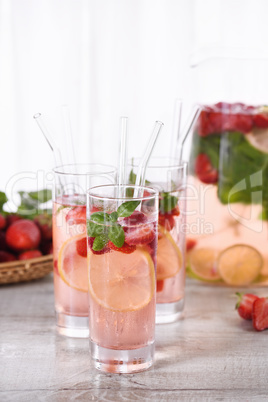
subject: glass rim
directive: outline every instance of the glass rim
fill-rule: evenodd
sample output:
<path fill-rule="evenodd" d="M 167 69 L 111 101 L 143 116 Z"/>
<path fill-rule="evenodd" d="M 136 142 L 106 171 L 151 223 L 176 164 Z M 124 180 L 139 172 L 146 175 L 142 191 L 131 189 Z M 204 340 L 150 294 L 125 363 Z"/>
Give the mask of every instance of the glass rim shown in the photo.
<path fill-rule="evenodd" d="M 74 163 L 70 164 L 65 164 L 59 165 L 53 168 L 52 171 L 57 174 L 59 175 L 70 176 L 88 176 L 108 174 L 112 174 L 117 172 L 117 168 L 114 166 L 106 164 L 96 163 Z M 100 171 L 102 170 L 97 170 L 93 172 L 87 171 L 83 173 L 75 171 L 75 168 L 84 167 L 90 168 L 95 167 L 100 167 L 100 166 L 104 168 L 106 170 Z M 63 169 L 65 168 L 74 168 L 74 171 L 69 170 L 65 171 Z"/>
<path fill-rule="evenodd" d="M 147 186 L 137 186 L 129 184 L 122 185 L 114 184 L 111 184 L 107 185 L 102 185 L 91 187 L 86 193 L 88 197 L 90 197 L 101 200 L 107 199 L 105 200 L 149 200 L 153 199 L 157 196 L 159 195 L 159 191 L 151 187 Z M 112 188 L 119 189 L 117 190 L 130 188 L 137 189 L 149 190 L 151 193 L 150 195 L 137 197 L 122 196 L 118 196 L 114 197 L 104 195 L 100 195 L 92 193 L 90 192 L 102 188 L 108 188 L 106 189 Z"/>
<path fill-rule="evenodd" d="M 179 160 L 178 158 L 171 158 L 167 156 L 156 156 L 151 158 L 148 164 L 147 169 L 156 168 L 160 168 L 179 169 L 185 169 L 186 166 L 187 168 L 188 162 L 183 160 Z M 128 164 L 129 166 L 138 167 L 139 167 L 139 163 L 132 163 L 135 161 L 139 161 L 142 159 L 139 157 L 133 157 L 135 158 L 131 158 Z M 164 165 L 159 163 L 155 164 L 151 163 L 155 160 L 165 160 L 170 162 Z"/>

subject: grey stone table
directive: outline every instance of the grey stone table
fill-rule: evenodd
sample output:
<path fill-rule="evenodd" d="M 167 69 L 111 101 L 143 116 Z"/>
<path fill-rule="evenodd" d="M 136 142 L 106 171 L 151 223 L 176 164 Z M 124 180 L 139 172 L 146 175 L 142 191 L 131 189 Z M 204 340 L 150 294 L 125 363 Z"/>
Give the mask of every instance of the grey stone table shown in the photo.
<path fill-rule="evenodd" d="M 15 285 L 4 286 L 0 287 L 0 401 L 69 401 L 73 400 L 86 401 L 94 400 L 105 401 L 176 401 L 180 400 L 193 401 L 207 400 L 252 401 L 268 400 L 268 330 L 260 333 L 254 331 L 251 324 L 239 318 L 234 308 L 235 302 L 234 289 L 204 285 L 194 282 L 187 282 L 186 306 L 184 319 L 174 324 L 158 326 L 156 332 L 157 349 L 155 365 L 148 371 L 132 375 L 102 374 L 91 366 L 87 339 L 71 339 L 60 336 L 55 332 L 53 306 L 53 286 L 51 275 L 39 281 Z M 249 289 L 260 295 L 268 295 L 268 288 Z"/>

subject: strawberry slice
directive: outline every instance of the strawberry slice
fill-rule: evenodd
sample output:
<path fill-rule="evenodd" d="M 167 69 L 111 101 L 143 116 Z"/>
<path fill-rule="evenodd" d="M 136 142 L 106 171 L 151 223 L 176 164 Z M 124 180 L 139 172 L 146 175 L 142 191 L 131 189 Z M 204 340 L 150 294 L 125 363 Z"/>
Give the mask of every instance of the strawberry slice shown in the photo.
<path fill-rule="evenodd" d="M 157 292 L 161 292 L 163 290 L 164 286 L 164 280 L 157 280 Z"/>
<path fill-rule="evenodd" d="M 79 207 L 74 207 L 71 209 L 70 210 L 66 216 L 66 221 L 69 225 L 86 224 L 86 206 L 77 206 Z"/>
<path fill-rule="evenodd" d="M 217 182 L 218 180 L 218 172 L 212 165 L 209 158 L 206 154 L 202 153 L 200 153 L 197 157 L 195 163 L 195 172 L 200 181 L 207 184 L 212 184 Z"/>
<path fill-rule="evenodd" d="M 104 254 L 110 252 L 110 248 L 106 245 L 102 250 L 98 251 L 96 251 L 92 249 L 95 238 L 96 237 L 89 237 L 88 240 L 88 245 L 94 255 L 95 254 L 99 255 Z"/>
<path fill-rule="evenodd" d="M 175 225 L 175 220 L 172 215 L 168 213 L 164 214 L 159 213 L 159 225 L 160 225 L 166 229 L 167 231 L 171 231 Z"/>
<path fill-rule="evenodd" d="M 195 247 L 197 243 L 197 240 L 196 240 L 192 238 L 187 238 L 186 241 L 186 251 L 189 251 Z"/>
<path fill-rule="evenodd" d="M 254 301 L 252 315 L 253 321 L 253 326 L 257 331 L 261 331 L 268 328 L 268 299 L 263 297 L 261 298 L 256 298 L 258 299 Z"/>
<path fill-rule="evenodd" d="M 125 242 L 129 245 L 138 245 L 147 244 L 151 243 L 154 239 L 156 235 L 155 229 L 153 224 L 145 224 L 141 225 L 138 225 L 135 227 L 124 228 L 125 232 Z"/>
<path fill-rule="evenodd" d="M 81 256 L 82 257 L 87 257 L 87 239 L 88 238 L 84 237 L 81 239 L 76 241 L 76 248 L 77 254 Z"/>
<path fill-rule="evenodd" d="M 134 245 L 130 245 L 125 242 L 121 248 L 116 247 L 111 241 L 109 241 L 107 246 L 112 250 L 120 252 L 127 254 L 131 254 L 132 253 L 136 250 L 136 246 Z"/>
<path fill-rule="evenodd" d="M 136 225 L 138 224 L 147 222 L 148 220 L 145 214 L 139 211 L 134 211 L 129 217 L 125 217 L 122 221 L 123 226 L 124 225 L 128 225 L 128 226 L 132 225 Z"/>
<path fill-rule="evenodd" d="M 252 314 L 253 306 L 254 302 L 259 298 L 256 295 L 252 294 L 242 294 L 238 292 L 235 294 L 237 295 L 239 299 L 236 305 L 236 308 L 238 312 L 241 317 L 247 320 L 251 320 L 252 318 Z"/>
<path fill-rule="evenodd" d="M 262 128 L 268 128 L 268 114 L 264 114 L 260 113 L 262 114 L 258 114 L 253 117 L 254 123 L 257 127 Z"/>

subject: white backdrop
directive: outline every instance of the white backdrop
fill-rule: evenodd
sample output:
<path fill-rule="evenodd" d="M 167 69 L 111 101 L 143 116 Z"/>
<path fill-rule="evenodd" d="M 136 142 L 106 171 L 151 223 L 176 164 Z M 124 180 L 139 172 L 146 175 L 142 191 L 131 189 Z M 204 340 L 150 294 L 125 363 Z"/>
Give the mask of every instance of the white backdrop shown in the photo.
<path fill-rule="evenodd" d="M 62 127 L 61 106 L 67 103 L 70 111 L 77 161 L 117 163 L 119 116 L 124 115 L 129 116 L 130 155 L 140 156 L 156 119 L 166 123 L 154 153 L 168 154 L 174 98 L 181 97 L 185 100 L 184 120 L 195 97 L 195 87 L 191 80 L 189 62 L 192 52 L 207 46 L 240 46 L 264 49 L 267 45 L 267 28 L 268 2 L 264 0 L 23 0 L 0 0 L 0 95 L 1 169 L 0 190 L 4 188 L 11 176 L 22 171 L 50 170 L 53 165 L 52 155 L 33 118 L 34 113 L 41 112 L 52 129 L 54 138 L 64 151 L 64 132 Z"/>

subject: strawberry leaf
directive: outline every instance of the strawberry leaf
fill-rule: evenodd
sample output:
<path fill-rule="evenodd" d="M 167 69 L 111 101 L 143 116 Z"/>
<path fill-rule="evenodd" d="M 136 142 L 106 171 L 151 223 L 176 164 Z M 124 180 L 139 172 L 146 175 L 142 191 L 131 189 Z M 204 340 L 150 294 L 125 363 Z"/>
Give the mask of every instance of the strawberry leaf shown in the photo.
<path fill-rule="evenodd" d="M 128 201 L 122 204 L 121 204 L 117 210 L 118 216 L 121 217 L 127 217 L 131 215 L 139 204 L 140 204 L 140 201 Z"/>

